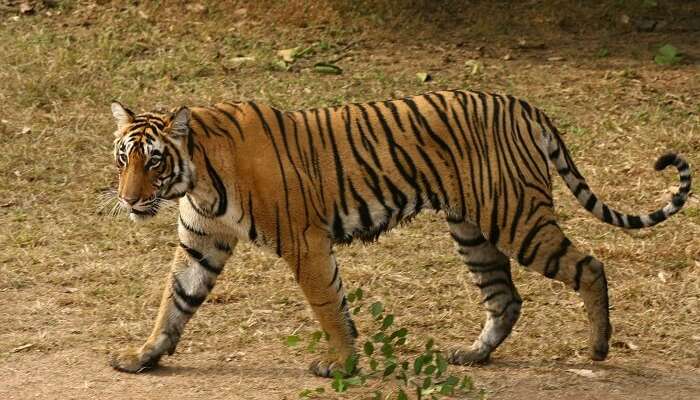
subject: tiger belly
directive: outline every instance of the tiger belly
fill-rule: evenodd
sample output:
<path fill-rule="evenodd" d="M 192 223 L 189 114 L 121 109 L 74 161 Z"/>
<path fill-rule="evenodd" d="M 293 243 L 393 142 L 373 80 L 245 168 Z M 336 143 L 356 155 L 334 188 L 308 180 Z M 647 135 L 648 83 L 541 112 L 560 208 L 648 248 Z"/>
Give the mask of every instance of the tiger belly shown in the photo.
<path fill-rule="evenodd" d="M 360 201 L 356 207 L 349 207 L 346 213 L 335 204 L 333 217 L 329 220 L 331 235 L 334 242 L 347 244 L 358 238 L 364 242 L 375 242 L 381 234 L 392 229 L 400 223 L 411 219 L 424 209 L 438 209 L 423 194 L 411 197 L 405 197 L 400 200 L 382 201 L 375 199 L 371 201 Z"/>

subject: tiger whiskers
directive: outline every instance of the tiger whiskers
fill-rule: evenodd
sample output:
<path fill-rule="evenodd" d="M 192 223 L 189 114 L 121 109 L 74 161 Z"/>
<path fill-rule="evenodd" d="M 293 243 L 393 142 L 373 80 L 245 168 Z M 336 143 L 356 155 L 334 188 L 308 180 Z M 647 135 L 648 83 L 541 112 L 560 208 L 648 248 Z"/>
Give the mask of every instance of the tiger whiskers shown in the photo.
<path fill-rule="evenodd" d="M 114 188 L 109 188 L 104 190 L 97 196 L 98 198 L 96 212 L 99 215 L 106 215 L 111 217 L 115 217 L 121 214 L 125 209 L 119 200 L 118 201 L 117 190 Z"/>

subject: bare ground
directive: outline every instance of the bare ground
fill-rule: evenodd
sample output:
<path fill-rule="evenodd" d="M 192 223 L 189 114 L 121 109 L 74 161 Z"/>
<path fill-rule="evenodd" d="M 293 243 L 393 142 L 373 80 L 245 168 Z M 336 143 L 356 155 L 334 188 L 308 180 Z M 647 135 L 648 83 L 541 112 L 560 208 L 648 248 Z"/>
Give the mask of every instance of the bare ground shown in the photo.
<path fill-rule="evenodd" d="M 257 99 L 288 109 L 387 98 L 445 88 L 469 88 L 518 95 L 545 109 L 561 129 L 578 165 L 599 197 L 624 210 L 651 210 L 666 201 L 678 182 L 674 173 L 654 173 L 651 162 L 667 148 L 683 152 L 694 166 L 700 164 L 700 68 L 700 35 L 692 22 L 699 10 L 690 2 L 666 2 L 643 12 L 611 4 L 572 10 L 572 2 L 555 2 L 540 10 L 489 1 L 465 12 L 458 24 L 444 15 L 392 15 L 390 5 L 348 16 L 347 11 L 320 6 L 302 11 L 294 0 L 273 12 L 243 3 L 230 7 L 209 1 L 181 16 L 181 3 L 166 1 L 162 7 L 104 2 L 70 2 L 18 18 L 16 1 L 0 6 L 0 146 L 0 398 L 156 398 L 297 399 L 302 388 L 326 387 L 323 397 L 364 398 L 371 389 L 392 387 L 378 380 L 342 395 L 332 394 L 329 383 L 305 372 L 313 354 L 282 344 L 292 332 L 306 337 L 317 327 L 284 264 L 248 245 L 241 245 L 208 301 L 190 324 L 175 356 L 163 359 L 163 368 L 140 376 L 116 373 L 106 365 L 109 351 L 139 344 L 148 334 L 175 241 L 173 210 L 166 211 L 148 225 L 136 225 L 99 213 L 99 195 L 114 182 L 109 101 L 115 97 L 138 109 L 185 104 L 204 104 L 223 99 Z M 694 196 L 684 211 L 659 227 L 639 232 L 620 231 L 593 220 L 555 178 L 558 217 L 574 243 L 607 263 L 614 330 L 610 360 L 598 364 L 586 360 L 586 320 L 579 298 L 563 286 L 514 266 L 514 278 L 525 301 L 522 320 L 486 367 L 450 368 L 452 372 L 469 375 L 488 399 L 624 399 L 700 399 L 700 205 Z M 456 257 L 441 215 L 427 214 L 381 238 L 374 246 L 351 245 L 337 251 L 347 287 L 362 287 L 372 300 L 381 300 L 412 335 L 403 352 L 416 355 L 426 337 L 434 337 L 439 346 L 466 345 L 478 334 L 483 317 L 479 296 Z M 686 54 L 681 64 L 663 68 L 651 61 L 659 45 L 672 43 Z M 277 49 L 311 45 L 316 50 L 284 71 L 278 68 Z M 619 21 L 622 14 L 664 22 L 653 32 L 639 32 Z M 344 74 L 329 77 L 311 72 L 313 62 L 338 59 Z M 361 333 L 370 333 L 371 320 L 361 314 L 356 320 Z M 416 79 L 417 72 L 429 72 L 435 80 L 424 84 Z M 380 25 L 382 18 L 406 22 Z M 590 370 L 592 378 L 568 370 Z M 483 20 L 480 16 L 497 14 L 504 18 Z"/>
<path fill-rule="evenodd" d="M 162 368 L 147 374 L 131 375 L 116 373 L 88 349 L 65 350 L 48 354 L 34 354 L 7 361 L 2 367 L 3 384 L 0 388 L 0 395 L 5 399 L 50 398 L 77 399 L 254 399 L 297 399 L 301 388 L 327 385 L 326 380 L 310 376 L 306 371 L 303 359 L 281 360 L 279 356 L 287 350 L 282 345 L 257 346 L 254 352 L 245 353 L 228 362 L 222 359 L 218 351 L 182 355 L 164 363 Z M 468 373 L 482 387 L 487 388 L 488 398 L 499 399 L 525 399 L 544 398 L 556 400 L 573 399 L 579 400 L 656 399 L 697 399 L 700 392 L 700 379 L 697 370 L 676 368 L 673 364 L 652 362 L 639 364 L 613 358 L 605 363 L 593 366 L 587 362 L 534 362 L 526 359 L 497 360 L 486 366 L 475 368 L 457 368 L 462 372 Z M 591 378 L 574 375 L 569 369 L 591 369 L 601 376 Z M 339 398 L 364 398 L 354 391 Z"/>

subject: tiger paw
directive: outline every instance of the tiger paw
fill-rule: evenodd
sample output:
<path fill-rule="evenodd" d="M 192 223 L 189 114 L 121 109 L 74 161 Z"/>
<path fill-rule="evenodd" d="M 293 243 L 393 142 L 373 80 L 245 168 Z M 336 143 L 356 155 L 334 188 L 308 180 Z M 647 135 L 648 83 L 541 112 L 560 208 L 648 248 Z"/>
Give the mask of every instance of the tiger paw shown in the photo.
<path fill-rule="evenodd" d="M 455 365 L 470 365 L 485 364 L 489 362 L 490 358 L 490 353 L 476 351 L 474 350 L 464 350 L 457 348 L 451 350 L 447 352 L 447 360 L 450 364 Z"/>
<path fill-rule="evenodd" d="M 593 361 L 604 361 L 607 357 L 609 349 L 609 345 L 608 345 L 607 341 L 603 342 L 602 341 L 591 348 L 590 357 Z"/>
<path fill-rule="evenodd" d="M 142 353 L 142 352 L 134 350 L 125 350 L 111 356 L 109 363 L 115 369 L 122 372 L 133 373 L 140 373 L 155 368 L 158 364 L 160 356 L 154 356 Z"/>
<path fill-rule="evenodd" d="M 345 374 L 343 364 L 337 361 L 322 358 L 312 361 L 309 367 L 309 371 L 315 375 L 319 377 L 332 377 L 334 372 L 338 371 Z"/>

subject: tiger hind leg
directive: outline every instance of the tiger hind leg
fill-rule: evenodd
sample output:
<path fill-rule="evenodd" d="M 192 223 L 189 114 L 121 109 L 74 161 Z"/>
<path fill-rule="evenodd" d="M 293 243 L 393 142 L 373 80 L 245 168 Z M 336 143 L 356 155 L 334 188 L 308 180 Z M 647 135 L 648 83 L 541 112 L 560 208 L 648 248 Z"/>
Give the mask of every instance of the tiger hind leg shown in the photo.
<path fill-rule="evenodd" d="M 497 348 L 508 336 L 519 317 L 522 301 L 513 283 L 510 268 L 509 258 L 497 249 L 494 245 L 487 241 L 481 232 L 475 225 L 465 222 L 449 222 L 450 234 L 456 243 L 459 252 L 469 269 L 474 283 L 481 291 L 483 303 L 487 311 L 487 320 L 479 336 L 469 349 L 453 349 L 448 352 L 448 362 L 460 365 L 484 363 L 488 362 L 491 352 Z"/>
<path fill-rule="evenodd" d="M 603 264 L 593 257 L 579 251 L 564 234 L 555 222 L 541 220 L 528 235 L 518 254 L 518 262 L 522 265 L 538 272 L 551 279 L 555 279 L 562 282 L 579 293 L 584 303 L 590 325 L 589 336 L 590 358 L 597 361 L 603 361 L 607 356 L 609 348 L 608 342 L 612 333 L 612 327 L 609 320 L 609 303 L 607 281 Z"/>

